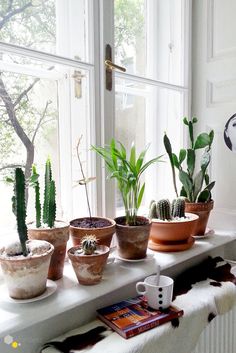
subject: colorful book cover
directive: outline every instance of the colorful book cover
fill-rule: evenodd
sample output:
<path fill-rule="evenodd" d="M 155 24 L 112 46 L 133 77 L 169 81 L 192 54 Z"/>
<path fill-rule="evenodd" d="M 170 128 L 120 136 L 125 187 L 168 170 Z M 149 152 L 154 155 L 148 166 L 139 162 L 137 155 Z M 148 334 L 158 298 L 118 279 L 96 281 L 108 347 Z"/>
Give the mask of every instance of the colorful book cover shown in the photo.
<path fill-rule="evenodd" d="M 171 320 L 182 316 L 184 311 L 171 305 L 168 309 L 160 310 L 151 309 L 147 304 L 146 298 L 139 296 L 139 297 L 131 298 L 97 310 L 98 317 L 105 323 L 123 337 L 128 338 L 155 327 L 160 325 Z"/>

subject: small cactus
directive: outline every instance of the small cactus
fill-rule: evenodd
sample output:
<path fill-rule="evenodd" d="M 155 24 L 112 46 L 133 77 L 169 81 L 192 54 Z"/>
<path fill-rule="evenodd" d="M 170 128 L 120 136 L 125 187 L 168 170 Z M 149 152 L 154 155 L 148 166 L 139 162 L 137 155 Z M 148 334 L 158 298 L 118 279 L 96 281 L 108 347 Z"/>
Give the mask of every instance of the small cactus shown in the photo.
<path fill-rule="evenodd" d="M 180 198 L 182 197 L 178 198 L 172 202 L 172 215 L 174 218 L 176 217 L 180 218 L 185 217 L 185 202 L 184 198 Z"/>
<path fill-rule="evenodd" d="M 26 218 L 26 214 L 25 193 L 25 177 L 23 172 L 21 168 L 16 168 L 15 171 L 15 179 L 13 203 L 13 209 L 16 216 L 17 222 L 17 228 L 22 250 L 23 255 L 26 256 L 28 255 L 28 251 L 26 246 L 26 242 L 28 239 L 27 233 Z"/>
<path fill-rule="evenodd" d="M 82 238 L 81 243 L 81 247 L 85 255 L 90 255 L 94 254 L 95 251 L 97 247 L 97 239 L 95 235 L 86 235 L 86 236 Z"/>
<path fill-rule="evenodd" d="M 162 199 L 157 202 L 156 206 L 158 217 L 159 219 L 164 220 L 170 220 L 172 219 L 171 214 L 171 206 L 169 200 L 166 199 Z"/>
<path fill-rule="evenodd" d="M 148 217 L 151 219 L 156 218 L 158 218 L 157 211 L 156 202 L 153 200 L 152 200 L 149 207 L 149 213 Z"/>

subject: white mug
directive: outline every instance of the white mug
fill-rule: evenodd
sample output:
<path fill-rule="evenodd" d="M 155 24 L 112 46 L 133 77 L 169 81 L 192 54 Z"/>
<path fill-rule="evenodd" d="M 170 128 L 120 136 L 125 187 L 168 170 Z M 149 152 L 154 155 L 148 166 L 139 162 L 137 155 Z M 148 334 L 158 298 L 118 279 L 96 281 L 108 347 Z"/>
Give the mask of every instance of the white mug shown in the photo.
<path fill-rule="evenodd" d="M 136 285 L 136 290 L 139 295 L 143 295 L 146 296 L 148 304 L 151 308 L 156 309 L 165 309 L 169 307 L 172 301 L 173 292 L 173 288 L 174 282 L 172 278 L 166 276 L 160 275 L 159 282 L 157 286 L 157 277 L 156 275 L 152 275 L 145 278 L 144 282 L 138 282 Z M 140 286 L 144 288 L 144 291 L 140 290 Z"/>

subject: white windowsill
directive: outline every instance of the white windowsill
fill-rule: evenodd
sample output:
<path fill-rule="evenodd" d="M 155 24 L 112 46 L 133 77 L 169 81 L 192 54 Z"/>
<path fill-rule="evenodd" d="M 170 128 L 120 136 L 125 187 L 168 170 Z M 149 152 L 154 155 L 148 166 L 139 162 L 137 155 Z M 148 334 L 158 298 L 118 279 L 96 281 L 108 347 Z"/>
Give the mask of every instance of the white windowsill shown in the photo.
<path fill-rule="evenodd" d="M 96 316 L 96 308 L 113 303 L 116 300 L 124 299 L 129 295 L 135 295 L 135 288 L 134 283 L 155 272 L 157 263 L 161 266 L 162 272 L 173 275 L 192 264 L 200 261 L 202 257 L 206 257 L 208 254 L 225 256 L 224 251 L 231 248 L 236 245 L 236 236 L 233 232 L 232 234 L 218 234 L 212 235 L 200 241 L 196 241 L 194 245 L 190 250 L 174 253 L 165 253 L 155 252 L 153 259 L 147 260 L 137 263 L 130 263 L 116 260 L 113 264 L 108 264 L 105 270 L 102 282 L 95 286 L 83 286 L 79 285 L 70 264 L 65 263 L 64 278 L 56 282 L 58 287 L 56 293 L 44 300 L 32 303 L 24 304 L 19 304 L 11 303 L 5 298 L 1 298 L 1 291 L 0 294 L 0 308 L 1 326 L 0 337 L 19 332 L 19 339 L 23 341 L 28 329 L 31 335 L 34 330 L 37 337 L 37 325 L 44 327 L 47 320 L 50 327 L 50 332 L 46 329 L 41 332 L 40 337 L 41 343 L 60 334 L 89 321 Z M 70 317 L 71 309 L 74 315 Z M 35 347 L 39 344 L 35 342 Z M 31 344 L 32 350 L 34 345 Z"/>

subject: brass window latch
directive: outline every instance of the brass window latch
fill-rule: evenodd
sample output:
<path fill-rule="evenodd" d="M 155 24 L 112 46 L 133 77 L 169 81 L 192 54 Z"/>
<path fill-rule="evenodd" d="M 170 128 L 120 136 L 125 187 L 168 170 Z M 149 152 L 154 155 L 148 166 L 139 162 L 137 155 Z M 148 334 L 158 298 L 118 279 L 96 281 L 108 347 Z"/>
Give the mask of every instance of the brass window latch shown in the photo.
<path fill-rule="evenodd" d="M 112 90 L 112 71 L 115 70 L 119 70 L 123 72 L 126 72 L 126 68 L 123 67 L 116 64 L 112 62 L 112 49 L 110 45 L 108 43 L 106 46 L 105 60 L 106 76 L 106 89 L 110 91 Z"/>

